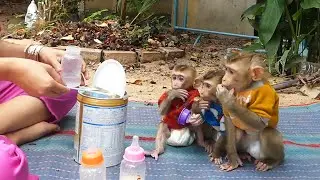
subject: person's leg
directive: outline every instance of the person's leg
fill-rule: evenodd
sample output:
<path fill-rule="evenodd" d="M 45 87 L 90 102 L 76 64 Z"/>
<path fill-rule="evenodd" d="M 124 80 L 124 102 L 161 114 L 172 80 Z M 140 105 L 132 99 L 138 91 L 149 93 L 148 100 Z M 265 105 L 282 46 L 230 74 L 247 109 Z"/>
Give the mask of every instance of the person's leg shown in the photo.
<path fill-rule="evenodd" d="M 50 118 L 51 114 L 41 100 L 37 98 L 29 96 L 24 95 L 20 96 L 13 98 L 13 99 L 2 104 L 0 104 L 0 134 L 4 134 L 13 141 L 18 144 L 19 144 L 37 139 L 42 136 L 54 132 L 58 128 L 56 125 L 52 126 L 48 123 L 39 123 L 45 121 Z M 42 128 L 38 129 L 35 127 L 40 127 Z"/>
<path fill-rule="evenodd" d="M 49 134 L 59 130 L 58 126 L 54 124 L 58 122 L 69 112 L 76 102 L 77 91 L 72 91 L 58 98 L 47 98 L 45 97 L 37 98 L 29 96 L 20 88 L 14 84 L 10 82 L 4 81 L 0 81 L 0 134 L 4 134 L 10 138 L 18 144 L 21 144 L 35 140 L 41 137 Z"/>

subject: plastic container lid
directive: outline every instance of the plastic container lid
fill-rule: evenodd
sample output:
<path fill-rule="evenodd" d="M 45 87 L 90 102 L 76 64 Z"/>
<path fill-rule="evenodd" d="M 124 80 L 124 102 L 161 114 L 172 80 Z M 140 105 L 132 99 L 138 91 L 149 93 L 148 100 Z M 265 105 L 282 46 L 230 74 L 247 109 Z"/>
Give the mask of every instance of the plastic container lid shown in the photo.
<path fill-rule="evenodd" d="M 125 94 L 126 88 L 126 78 L 125 71 L 123 67 L 118 61 L 111 59 L 104 61 L 98 68 L 94 76 L 93 81 L 93 87 L 104 89 L 112 94 L 118 95 L 121 99 Z"/>
<path fill-rule="evenodd" d="M 90 166 L 96 166 L 101 165 L 104 161 L 103 155 L 102 151 L 96 148 L 92 148 L 90 149 L 89 149 L 85 151 L 83 151 L 82 156 L 81 165 Z"/>
<path fill-rule="evenodd" d="M 130 146 L 125 149 L 125 152 L 123 157 L 126 161 L 133 162 L 141 162 L 145 160 L 145 155 L 144 150 L 139 144 L 139 137 L 137 136 L 133 136 L 132 143 Z"/>
<path fill-rule="evenodd" d="M 189 109 L 185 108 L 181 111 L 181 112 L 178 118 L 178 124 L 182 125 L 186 125 L 187 121 L 190 117 L 191 115 L 191 111 Z"/>
<path fill-rule="evenodd" d="M 25 155 L 21 149 L 7 138 L 4 136 L 0 135 L 0 170 L 1 168 L 0 179 L 3 180 L 39 180 L 39 177 L 34 175 L 29 174 L 29 169 L 27 159 Z"/>

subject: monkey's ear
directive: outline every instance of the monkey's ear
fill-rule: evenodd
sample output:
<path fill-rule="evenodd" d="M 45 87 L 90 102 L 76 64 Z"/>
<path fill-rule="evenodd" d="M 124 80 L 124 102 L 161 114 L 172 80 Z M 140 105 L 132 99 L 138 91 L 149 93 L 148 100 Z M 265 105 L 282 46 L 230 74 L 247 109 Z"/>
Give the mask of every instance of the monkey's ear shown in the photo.
<path fill-rule="evenodd" d="M 265 69 L 263 67 L 259 66 L 254 66 L 250 68 L 252 80 L 254 81 L 258 81 L 262 80 L 265 74 Z"/>
<path fill-rule="evenodd" d="M 198 89 L 201 85 L 203 77 L 202 76 L 195 79 L 193 87 L 196 89 Z"/>

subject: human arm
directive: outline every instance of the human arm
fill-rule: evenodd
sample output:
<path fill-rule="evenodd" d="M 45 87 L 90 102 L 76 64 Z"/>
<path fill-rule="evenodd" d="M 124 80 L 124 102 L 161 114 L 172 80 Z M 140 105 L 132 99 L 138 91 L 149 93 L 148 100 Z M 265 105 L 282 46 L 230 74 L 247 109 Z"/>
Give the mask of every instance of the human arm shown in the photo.
<path fill-rule="evenodd" d="M 48 47 L 43 46 L 35 42 L 32 44 L 25 46 L 27 45 L 22 45 L 10 43 L 2 40 L 0 40 L 0 57 L 8 57 L 25 58 L 34 60 L 38 60 L 40 62 L 47 64 L 51 66 L 59 73 L 61 72 L 62 68 L 60 62 L 64 54 L 64 51 Z M 89 74 L 87 70 L 86 69 L 86 64 L 83 60 L 82 63 L 82 72 L 84 76 L 84 80 L 83 78 L 81 86 L 85 84 L 85 81 L 89 79 Z"/>
<path fill-rule="evenodd" d="M 3 40 L 0 40 L 0 57 L 12 57 L 21 58 L 25 58 L 25 56 L 24 49 L 27 47 L 24 45 L 16 44 L 7 42 Z"/>

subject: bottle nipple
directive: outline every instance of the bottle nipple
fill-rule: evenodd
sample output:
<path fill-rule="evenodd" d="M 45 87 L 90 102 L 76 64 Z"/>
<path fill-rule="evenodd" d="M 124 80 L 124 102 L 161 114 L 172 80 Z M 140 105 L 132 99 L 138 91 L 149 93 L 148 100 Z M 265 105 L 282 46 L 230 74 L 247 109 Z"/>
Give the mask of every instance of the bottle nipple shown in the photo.
<path fill-rule="evenodd" d="M 132 142 L 130 146 L 125 149 L 125 153 L 123 157 L 126 161 L 133 162 L 140 162 L 144 161 L 145 157 L 144 150 L 139 144 L 139 137 L 137 136 L 133 136 Z"/>

